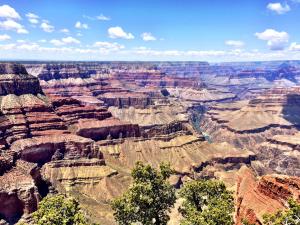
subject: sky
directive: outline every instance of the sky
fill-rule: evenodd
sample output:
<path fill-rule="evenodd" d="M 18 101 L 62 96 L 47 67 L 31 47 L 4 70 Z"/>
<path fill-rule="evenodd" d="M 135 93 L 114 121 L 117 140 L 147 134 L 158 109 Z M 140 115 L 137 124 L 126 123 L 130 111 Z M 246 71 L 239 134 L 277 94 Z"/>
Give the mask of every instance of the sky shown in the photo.
<path fill-rule="evenodd" d="M 93 60 L 106 61 L 111 60 L 140 61 L 162 61 L 166 60 L 187 61 L 207 61 L 212 62 L 280 60 L 300 60 L 300 0 L 0 0 L 0 60 Z"/>

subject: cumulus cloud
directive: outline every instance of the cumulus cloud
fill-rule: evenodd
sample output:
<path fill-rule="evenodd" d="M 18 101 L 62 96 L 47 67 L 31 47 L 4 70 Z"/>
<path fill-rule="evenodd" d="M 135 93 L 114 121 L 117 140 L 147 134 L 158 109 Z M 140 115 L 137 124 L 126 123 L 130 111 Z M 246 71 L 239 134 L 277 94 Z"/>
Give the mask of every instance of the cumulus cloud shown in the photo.
<path fill-rule="evenodd" d="M 79 40 L 70 36 L 69 37 L 63 38 L 62 39 L 63 42 L 67 44 L 78 44 L 81 42 Z"/>
<path fill-rule="evenodd" d="M 111 18 L 102 14 L 99 15 L 94 17 L 94 16 L 83 15 L 83 18 L 91 20 L 96 20 L 107 21 L 111 20 Z"/>
<path fill-rule="evenodd" d="M 290 11 L 291 10 L 289 5 L 286 2 L 285 5 L 283 5 L 280 3 L 270 3 L 267 5 L 267 9 L 275 12 L 278 14 L 284 14 Z"/>
<path fill-rule="evenodd" d="M 50 43 L 56 46 L 61 46 L 65 44 L 66 43 L 64 43 L 60 40 L 56 39 L 52 39 L 51 41 L 50 39 Z"/>
<path fill-rule="evenodd" d="M 4 35 L 0 35 L 0 41 L 4 41 L 12 39 L 11 38 L 9 35 L 5 34 Z"/>
<path fill-rule="evenodd" d="M 50 33 L 54 31 L 55 30 L 54 26 L 50 25 L 48 21 L 43 21 L 45 22 L 41 23 L 40 28 L 41 28 L 46 32 Z"/>
<path fill-rule="evenodd" d="M 0 7 L 0 17 L 14 19 L 21 19 L 20 15 L 19 15 L 17 11 L 16 13 L 16 10 L 8 5 L 3 5 L 1 6 Z"/>
<path fill-rule="evenodd" d="M 63 28 L 65 29 L 61 29 L 60 32 L 63 33 L 69 33 L 70 32 L 69 29 Z"/>
<path fill-rule="evenodd" d="M 4 45 L 0 45 L 0 50 L 9 50 L 13 49 L 16 45 L 17 44 L 6 44 Z"/>
<path fill-rule="evenodd" d="M 52 44 L 56 46 L 62 46 L 68 44 L 78 44 L 81 42 L 77 39 L 75 38 L 68 36 L 70 37 L 62 38 L 61 40 L 55 39 L 53 39 L 49 42 Z"/>
<path fill-rule="evenodd" d="M 183 51 L 174 49 L 166 50 L 155 50 L 143 47 L 125 50 L 116 43 L 95 42 L 94 45 L 83 48 L 72 46 L 59 46 L 45 47 L 33 42 L 25 42 L 27 43 L 0 44 L 0 49 L 1 53 L 0 58 L 4 59 L 4 57 L 22 58 L 26 52 L 27 59 L 34 59 L 38 58 L 42 59 L 71 60 L 126 60 L 130 59 L 135 60 L 190 60 L 223 61 L 227 60 L 234 61 L 272 60 L 299 59 L 300 57 L 300 51 L 275 51 L 270 52 L 252 51 L 246 51 L 238 49 L 228 50 L 230 51 L 216 50 L 193 50 Z M 120 48 L 120 50 L 114 50 Z"/>
<path fill-rule="evenodd" d="M 260 33 L 255 33 L 255 35 L 258 39 L 266 41 L 268 46 L 271 50 L 283 50 L 287 44 L 289 40 L 289 36 L 287 32 L 282 31 L 282 32 L 277 31 L 273 29 L 266 29 L 266 30 Z"/>
<path fill-rule="evenodd" d="M 98 16 L 96 16 L 97 21 L 98 20 L 107 21 L 111 20 L 111 18 L 106 16 L 102 14 Z"/>
<path fill-rule="evenodd" d="M 142 39 L 145 41 L 153 41 L 157 40 L 155 36 L 154 36 L 149 32 L 145 32 L 141 34 Z"/>
<path fill-rule="evenodd" d="M 78 20 L 75 24 L 75 28 L 80 29 L 88 29 L 88 27 L 89 29 L 88 24 L 82 23 L 79 21 Z"/>
<path fill-rule="evenodd" d="M 0 28 L 6 30 L 12 30 L 20 34 L 27 34 L 28 32 L 21 24 L 13 20 L 9 19 L 8 19 L 4 21 L 0 21 Z"/>
<path fill-rule="evenodd" d="M 29 22 L 33 24 L 38 24 L 39 22 L 39 16 L 35 14 L 31 13 L 27 13 L 26 16 L 27 17 Z"/>
<path fill-rule="evenodd" d="M 124 48 L 124 46 L 119 44 L 115 42 L 114 43 L 106 42 L 95 42 L 93 46 L 104 50 L 116 51 L 120 50 Z"/>
<path fill-rule="evenodd" d="M 126 33 L 121 27 L 117 26 L 115 27 L 111 27 L 108 29 L 108 33 L 109 37 L 114 39 L 117 38 L 130 39 L 134 39 L 134 36 L 130 33 Z"/>
<path fill-rule="evenodd" d="M 246 44 L 242 41 L 234 40 L 229 40 L 225 41 L 225 44 L 231 47 L 238 48 L 240 48 L 244 46 Z"/>
<path fill-rule="evenodd" d="M 300 44 L 298 44 L 295 42 L 291 43 L 291 44 L 289 48 L 289 50 L 294 51 L 300 51 Z"/>

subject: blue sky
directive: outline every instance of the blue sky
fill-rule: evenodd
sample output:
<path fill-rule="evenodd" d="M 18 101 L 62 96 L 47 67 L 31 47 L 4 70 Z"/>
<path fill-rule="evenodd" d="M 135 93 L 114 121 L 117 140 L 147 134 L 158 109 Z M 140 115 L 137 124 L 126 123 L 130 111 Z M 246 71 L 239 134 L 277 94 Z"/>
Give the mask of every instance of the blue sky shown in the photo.
<path fill-rule="evenodd" d="M 95 0 L 0 0 L 0 59 L 45 60 L 188 60 L 225 61 L 271 60 L 286 59 L 300 59 L 300 31 L 299 27 L 300 15 L 300 0 L 273 0 L 268 1 L 262 0 L 163 0 L 113 0 L 107 1 Z"/>

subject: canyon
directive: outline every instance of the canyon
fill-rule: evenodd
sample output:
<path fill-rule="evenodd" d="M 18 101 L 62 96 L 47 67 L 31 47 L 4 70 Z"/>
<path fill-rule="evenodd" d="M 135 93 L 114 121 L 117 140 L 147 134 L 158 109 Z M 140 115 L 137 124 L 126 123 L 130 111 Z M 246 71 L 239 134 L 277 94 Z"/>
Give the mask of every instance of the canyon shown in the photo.
<path fill-rule="evenodd" d="M 14 224 L 20 221 L 30 222 L 30 215 L 37 209 L 39 201 L 48 194 L 62 193 L 76 198 L 90 219 L 94 222 L 106 225 L 116 224 L 110 204 L 111 199 L 122 194 L 131 184 L 130 172 L 137 160 L 156 167 L 162 162 L 169 162 L 174 171 L 169 181 L 178 190 L 184 182 L 195 179 L 216 179 L 224 181 L 227 187 L 235 194 L 235 223 L 240 225 L 243 218 L 254 224 L 262 224 L 262 215 L 285 208 L 290 197 L 300 201 L 300 155 L 299 151 L 300 137 L 300 85 L 300 63 L 296 61 L 279 62 L 243 63 L 228 63 L 210 64 L 206 62 L 19 62 L 0 63 L 0 224 Z M 171 216 L 170 224 L 179 224 L 176 216 Z"/>

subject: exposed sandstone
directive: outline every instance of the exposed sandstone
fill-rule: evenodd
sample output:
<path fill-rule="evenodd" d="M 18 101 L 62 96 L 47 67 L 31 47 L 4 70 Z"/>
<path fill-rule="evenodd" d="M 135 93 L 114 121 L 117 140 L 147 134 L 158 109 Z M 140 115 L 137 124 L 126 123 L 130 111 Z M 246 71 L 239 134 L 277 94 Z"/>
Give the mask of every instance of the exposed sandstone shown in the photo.
<path fill-rule="evenodd" d="M 236 216 L 237 224 L 241 224 L 241 220 L 245 218 L 251 223 L 262 224 L 263 221 L 262 216 L 267 213 L 274 213 L 280 209 L 284 209 L 287 205 L 287 200 L 292 197 L 300 201 L 300 181 L 299 177 L 292 177 L 281 175 L 269 175 L 256 179 L 252 171 L 244 166 L 239 172 L 236 196 Z"/>
<path fill-rule="evenodd" d="M 17 222 L 22 216 L 25 217 L 37 209 L 37 207 L 40 197 L 37 187 L 36 187 L 33 179 L 30 174 L 34 167 L 34 165 L 23 161 L 18 161 L 16 167 L 12 169 L 9 173 L 6 173 L 2 176 L 0 176 L 0 218 L 9 223 L 9 224 L 13 224 Z"/>
<path fill-rule="evenodd" d="M 298 157 L 297 148 L 292 143 L 298 137 L 293 135 L 297 133 L 300 121 L 299 112 L 300 110 L 298 102 L 300 102 L 299 87 L 286 89 L 284 88 L 279 88 L 268 91 L 255 99 L 248 101 L 243 101 L 234 103 L 222 104 L 218 104 L 212 107 L 205 115 L 200 124 L 200 128 L 208 134 L 212 141 L 221 142 L 225 140 L 237 147 L 244 148 L 253 149 L 257 154 L 262 166 L 253 165 L 260 174 L 264 174 L 276 171 L 277 172 L 292 175 L 299 175 Z M 286 135 L 285 143 L 290 141 L 286 141 L 291 137 L 291 144 L 285 144 L 272 138 L 275 135 Z"/>
<path fill-rule="evenodd" d="M 107 162 L 114 163 L 120 166 L 117 167 L 128 168 L 129 171 L 134 165 L 136 161 L 142 161 L 156 166 L 161 162 L 168 161 L 179 174 L 191 174 L 195 171 L 200 171 L 208 165 L 234 163 L 232 164 L 249 163 L 254 159 L 254 154 L 249 151 L 241 151 L 225 143 L 219 144 L 210 144 L 193 135 L 180 135 L 167 140 L 156 139 L 127 139 L 120 143 L 116 143 L 113 145 L 107 145 L 103 143 L 100 148 L 104 154 Z M 118 155 L 117 159 L 113 156 Z"/>
<path fill-rule="evenodd" d="M 31 162 L 42 164 L 51 161 L 55 156 L 60 155 L 60 159 L 74 159 L 83 157 L 85 158 L 89 157 L 98 158 L 102 158 L 101 152 L 97 151 L 92 140 L 82 137 L 70 134 L 60 134 L 58 135 L 53 135 L 47 136 L 37 137 L 16 141 L 11 147 L 11 151 L 16 152 L 20 158 L 26 161 Z"/>
<path fill-rule="evenodd" d="M 175 97 L 194 102 L 215 102 L 233 100 L 236 96 L 230 92 L 220 91 L 216 89 L 205 89 L 203 88 L 199 90 L 195 89 L 187 88 L 169 88 L 166 90 L 168 90 L 170 94 L 175 96 Z"/>
<path fill-rule="evenodd" d="M 80 120 L 77 125 L 76 123 L 75 133 L 78 135 L 96 140 L 104 140 L 108 138 L 113 138 L 113 139 L 125 137 L 136 137 L 140 136 L 140 132 L 139 127 L 137 124 L 132 124 L 120 121 L 119 119 L 113 118 L 109 118 L 104 120 L 99 121 L 91 120 Z"/>

